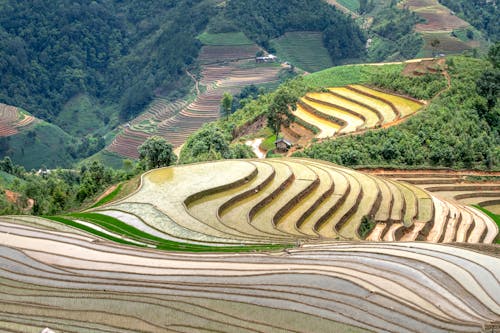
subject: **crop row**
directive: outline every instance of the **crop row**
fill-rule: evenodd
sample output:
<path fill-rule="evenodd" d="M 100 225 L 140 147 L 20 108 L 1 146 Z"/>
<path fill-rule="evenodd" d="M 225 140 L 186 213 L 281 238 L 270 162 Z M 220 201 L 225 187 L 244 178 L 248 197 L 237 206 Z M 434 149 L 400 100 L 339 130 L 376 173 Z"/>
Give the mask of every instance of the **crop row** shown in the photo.
<path fill-rule="evenodd" d="M 422 107 L 422 103 L 413 99 L 380 91 L 360 85 L 351 85 L 343 87 L 330 88 L 327 92 L 315 93 L 309 93 L 298 101 L 298 109 L 294 114 L 300 119 L 321 130 L 317 137 L 322 138 L 345 134 L 354 133 L 390 125 L 413 114 Z"/>
<path fill-rule="evenodd" d="M 424 243 L 327 243 L 307 244 L 285 252 L 224 254 L 208 253 L 172 253 L 117 245 L 70 231 L 51 230 L 43 219 L 32 218 L 31 222 L 17 222 L 14 217 L 0 220 L 0 308 L 0 329 L 13 332 L 40 331 L 45 327 L 64 332 L 209 332 L 323 332 L 327 331 L 346 332 L 474 332 L 498 329 L 500 318 L 500 286 L 498 282 L 500 262 L 498 258 L 455 247 Z"/>
<path fill-rule="evenodd" d="M 434 242 L 493 242 L 498 233 L 498 226 L 480 211 L 462 205 L 457 202 L 436 197 L 427 191 L 409 183 L 382 178 L 320 161 L 301 159 L 272 159 L 264 161 L 224 161 L 175 167 L 151 171 L 143 176 L 141 188 L 129 197 L 103 207 L 108 211 L 119 210 L 141 217 L 148 224 L 174 237 L 193 241 L 225 244 L 290 243 L 320 238 L 327 239 L 356 240 L 366 238 L 373 241 L 422 240 Z"/>

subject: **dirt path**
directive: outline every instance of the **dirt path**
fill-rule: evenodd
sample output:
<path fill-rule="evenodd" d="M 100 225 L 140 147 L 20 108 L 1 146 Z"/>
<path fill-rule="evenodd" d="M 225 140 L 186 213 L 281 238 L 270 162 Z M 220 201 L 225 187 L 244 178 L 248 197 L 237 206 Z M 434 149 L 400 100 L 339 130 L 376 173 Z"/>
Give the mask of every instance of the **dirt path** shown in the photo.
<path fill-rule="evenodd" d="M 95 204 L 101 200 L 112 192 L 117 188 L 118 184 L 114 184 L 116 185 L 113 185 L 107 189 L 106 190 L 106 191 L 97 198 L 93 204 Z"/>
<path fill-rule="evenodd" d="M 260 149 L 260 146 L 264 139 L 262 138 L 256 138 L 258 139 L 250 140 L 246 141 L 245 143 L 246 145 L 251 147 L 256 156 L 260 159 L 261 159 L 265 158 L 266 154 Z"/>
<path fill-rule="evenodd" d="M 194 75 L 187 70 L 186 69 L 186 74 L 192 78 L 192 79 L 195 83 L 196 94 L 198 97 L 201 93 L 199 87 L 199 82 Z"/>

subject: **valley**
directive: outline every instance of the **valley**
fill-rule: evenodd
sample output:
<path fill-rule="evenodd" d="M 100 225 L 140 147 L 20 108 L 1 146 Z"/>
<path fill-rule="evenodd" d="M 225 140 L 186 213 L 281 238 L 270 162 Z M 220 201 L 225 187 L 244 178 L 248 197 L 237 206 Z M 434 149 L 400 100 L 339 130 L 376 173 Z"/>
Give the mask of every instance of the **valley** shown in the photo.
<path fill-rule="evenodd" d="M 0 285 L 0 331 L 16 333 L 173 332 L 269 332 L 500 333 L 500 47 L 495 5 L 491 1 L 441 0 L 175 0 L 138 0 L 24 2 L 0 0 Z"/>

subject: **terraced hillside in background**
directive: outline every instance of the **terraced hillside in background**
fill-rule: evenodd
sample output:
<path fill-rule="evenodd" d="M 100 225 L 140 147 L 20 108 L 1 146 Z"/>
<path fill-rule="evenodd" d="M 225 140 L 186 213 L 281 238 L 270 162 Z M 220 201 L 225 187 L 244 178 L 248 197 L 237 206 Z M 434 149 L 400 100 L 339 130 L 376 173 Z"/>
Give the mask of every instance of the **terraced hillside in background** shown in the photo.
<path fill-rule="evenodd" d="M 334 65 L 328 52 L 323 43 L 323 37 L 321 32 L 311 32 L 302 31 L 298 32 L 289 32 L 278 38 L 271 41 L 271 46 L 276 50 L 276 54 L 280 59 L 282 61 L 287 61 L 296 66 L 308 72 L 314 72 L 335 66 Z"/>
<path fill-rule="evenodd" d="M 0 330 L 7 332 L 41 332 L 45 327 L 60 332 L 300 332 L 308 333 L 315 332 L 494 332 L 500 328 L 500 258 L 457 247 L 417 242 L 387 243 L 321 242 L 278 251 L 254 253 L 209 253 L 167 252 L 114 244 L 104 239 L 46 219 L 31 217 L 0 217 L 0 224 Z M 498 253 L 498 248 L 490 247 L 491 251 Z"/>
<path fill-rule="evenodd" d="M 376 128 L 391 126 L 412 115 L 420 109 L 424 103 L 408 97 L 391 94 L 361 85 L 349 85 L 342 87 L 329 88 L 327 92 L 309 93 L 300 99 L 294 115 L 312 127 L 318 130 L 317 138 L 325 138 L 340 135 L 357 133 Z"/>
<path fill-rule="evenodd" d="M 369 173 L 413 184 L 446 199 L 457 201 L 465 205 L 477 205 L 486 208 L 496 214 L 500 214 L 500 172 L 486 172 L 439 170 L 367 170 Z"/>
<path fill-rule="evenodd" d="M 272 159 L 268 160 L 251 160 L 223 161 L 173 167 L 152 171 L 143 175 L 141 188 L 125 199 L 95 209 L 94 213 L 108 216 L 147 232 L 145 224 L 155 229 L 157 236 L 179 242 L 192 242 L 217 246 L 230 246 L 250 244 L 290 244 L 295 242 L 322 239 L 353 240 L 366 239 L 374 241 L 408 241 L 493 243 L 498 233 L 498 228 L 494 221 L 480 211 L 451 200 L 444 199 L 409 183 L 385 179 L 324 162 L 304 159 Z"/>
<path fill-rule="evenodd" d="M 106 149 L 125 157 L 138 158 L 137 149 L 149 136 L 158 135 L 165 138 L 176 147 L 181 146 L 190 134 L 197 130 L 204 124 L 220 118 L 220 102 L 224 93 L 236 94 L 244 87 L 249 85 L 274 83 L 278 81 L 278 75 L 281 69 L 280 64 L 256 64 L 254 59 L 259 47 L 252 43 L 246 45 L 244 35 L 218 36 L 226 34 L 204 35 L 201 40 L 211 45 L 204 45 L 198 59 L 201 65 L 200 79 L 189 73 L 196 82 L 194 90 L 194 98 L 187 100 L 170 101 L 160 98 L 155 99 L 145 112 L 124 126 L 122 131 Z"/>
<path fill-rule="evenodd" d="M 0 104 L 0 137 L 5 137 L 13 135 L 18 133 L 21 128 L 26 128 L 35 121 L 35 118 L 26 112 L 19 109 L 19 108 L 1 103 Z"/>
<path fill-rule="evenodd" d="M 402 6 L 407 8 L 414 12 L 426 21 L 416 25 L 415 30 L 421 34 L 425 42 L 423 49 L 419 55 L 422 56 L 429 56 L 433 53 L 456 54 L 468 50 L 481 47 L 484 41 L 478 32 L 473 33 L 474 37 L 470 39 L 465 36 L 467 29 L 474 30 L 469 23 L 456 16 L 451 10 L 438 2 L 438 0 L 407 0 L 402 2 Z M 434 48 L 430 43 L 435 40 L 439 40 L 439 45 Z"/>

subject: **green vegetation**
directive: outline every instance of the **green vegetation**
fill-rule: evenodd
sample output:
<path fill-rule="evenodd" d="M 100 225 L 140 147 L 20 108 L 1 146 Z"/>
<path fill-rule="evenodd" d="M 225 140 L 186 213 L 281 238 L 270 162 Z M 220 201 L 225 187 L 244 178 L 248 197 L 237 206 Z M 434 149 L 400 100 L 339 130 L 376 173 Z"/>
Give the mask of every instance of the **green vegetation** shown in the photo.
<path fill-rule="evenodd" d="M 304 81 L 310 86 L 318 88 L 342 86 L 350 84 L 361 84 L 374 82 L 375 78 L 393 74 L 399 74 L 402 70 L 404 66 L 403 64 L 395 64 L 391 65 L 378 66 L 362 65 L 351 65 L 334 67 L 315 73 L 305 76 Z"/>
<path fill-rule="evenodd" d="M 460 168 L 498 169 L 500 161 L 500 143 L 498 119 L 500 114 L 497 107 L 487 112 L 486 100 L 475 91 L 476 82 L 482 74 L 490 65 L 483 60 L 461 57 L 449 58 L 448 64 L 451 77 L 451 88 L 445 91 L 421 112 L 400 125 L 355 136 L 344 137 L 315 144 L 297 155 L 326 160 L 349 166 L 363 165 L 405 167 L 411 166 L 432 167 L 439 166 Z M 380 76 L 372 82 L 389 89 L 396 89 L 403 92 L 409 92 L 425 98 L 434 93 L 442 84 L 437 76 L 415 79 L 396 79 L 391 76 Z"/>
<path fill-rule="evenodd" d="M 464 19 L 477 29 L 486 33 L 490 39 L 496 42 L 500 40 L 500 25 L 497 18 L 500 17 L 500 9 L 495 1 L 483 0 L 439 0 L 440 3 L 446 6 L 456 13 L 456 15 Z"/>
<path fill-rule="evenodd" d="M 300 97 L 297 95 L 295 90 L 290 89 L 285 85 L 278 88 L 275 92 L 272 99 L 270 104 L 266 112 L 267 122 L 268 127 L 270 127 L 278 138 L 282 126 L 288 128 L 295 118 L 292 112 L 297 109 L 297 103 Z"/>
<path fill-rule="evenodd" d="M 353 12 L 356 13 L 359 11 L 360 5 L 360 1 L 358 0 L 336 0 L 336 2 Z"/>
<path fill-rule="evenodd" d="M 84 94 L 97 99 L 99 105 L 115 105 L 119 100 L 121 120 L 126 120 L 137 114 L 150 99 L 154 90 L 181 90 L 189 80 L 178 80 L 184 73 L 183 69 L 192 64 L 197 55 L 200 46 L 195 37 L 204 30 L 208 18 L 216 12 L 211 1 L 199 1 L 195 4 L 187 0 L 168 2 L 156 0 L 145 3 L 137 0 L 76 3 L 66 0 L 59 0 L 35 5 L 10 0 L 0 13 L 0 49 L 2 61 L 0 65 L 3 74 L 0 80 L 0 100 L 23 108 L 44 119 L 52 120 L 60 113 L 67 102 L 76 95 Z"/>
<path fill-rule="evenodd" d="M 274 150 L 275 146 L 275 143 L 277 139 L 277 137 L 275 134 L 268 137 L 261 143 L 260 147 L 265 151 L 269 151 Z"/>
<path fill-rule="evenodd" d="M 247 98 L 238 99 L 238 104 L 241 108 L 232 114 L 226 119 L 221 119 L 216 122 L 206 124 L 199 130 L 191 135 L 187 140 L 181 152 L 179 162 L 182 163 L 188 163 L 231 158 L 247 158 L 255 156 L 250 147 L 240 144 L 231 144 L 235 139 L 240 136 L 240 131 L 249 125 L 253 124 L 257 119 L 261 119 L 266 116 L 267 112 L 273 103 L 276 105 L 280 104 L 277 95 L 285 91 L 289 98 L 297 99 L 306 93 L 315 89 L 306 84 L 303 78 L 299 77 L 288 81 L 281 85 L 277 91 L 265 94 L 260 94 L 255 98 L 254 89 L 247 91 Z"/>
<path fill-rule="evenodd" d="M 183 243 L 168 240 L 157 237 L 144 232 L 121 221 L 112 217 L 95 213 L 75 213 L 65 216 L 44 216 L 45 218 L 77 228 L 100 237 L 106 239 L 123 244 L 145 247 L 147 245 L 142 245 L 135 242 L 152 245 L 158 249 L 169 251 L 211 252 L 235 252 L 256 251 L 279 250 L 291 247 L 291 245 L 272 245 L 274 244 L 264 245 L 232 246 L 209 246 L 192 244 L 187 242 Z M 113 236 L 72 220 L 77 219 L 94 224 L 116 235 L 121 235 L 119 237 Z M 134 241 L 128 241 L 120 237 L 129 239 Z"/>
<path fill-rule="evenodd" d="M 415 24 L 422 21 L 418 15 L 408 10 L 402 10 L 395 7 L 386 7 L 378 12 L 375 16 L 373 23 L 370 29 L 370 33 L 373 38 L 373 42 L 368 53 L 368 57 L 370 61 L 396 60 L 411 59 L 418 53 L 423 45 L 423 40 L 418 34 L 413 32 Z"/>
<path fill-rule="evenodd" d="M 29 213 L 36 215 L 57 214 L 74 210 L 94 202 L 97 195 L 112 184 L 132 178 L 134 175 L 143 171 L 140 165 L 133 165 L 127 170 L 116 171 L 105 167 L 100 163 L 96 161 L 87 164 L 83 164 L 79 170 L 56 169 L 52 170 L 43 169 L 38 172 L 28 172 L 21 166 L 14 164 L 8 156 L 0 161 L 0 183 L 2 187 L 18 193 L 20 197 L 19 208 L 27 208 L 27 199 L 34 199 L 34 205 Z M 116 197 L 124 192 L 131 192 L 137 185 L 126 183 L 121 190 L 111 195 Z M 0 202 L 0 209 L 4 208 Z"/>
<path fill-rule="evenodd" d="M 359 229 L 359 234 L 362 239 L 365 239 L 370 233 L 376 225 L 376 222 L 369 216 L 363 216 Z"/>
<path fill-rule="evenodd" d="M 495 214 L 484 208 L 478 205 L 472 205 L 476 208 L 480 210 L 486 214 L 492 219 L 493 219 L 500 229 L 500 215 Z M 500 237 L 496 237 L 498 238 L 495 241 L 495 243 L 500 244 Z"/>
<path fill-rule="evenodd" d="M 64 105 L 61 111 L 53 122 L 69 134 L 75 136 L 81 137 L 91 133 L 95 133 L 96 130 L 106 128 L 110 123 L 110 117 L 112 117 L 116 110 L 112 108 L 103 108 L 94 101 L 90 96 L 81 94 L 73 97 Z M 113 121 L 116 125 L 117 120 L 115 115 Z"/>
<path fill-rule="evenodd" d="M 205 161 L 225 159 L 250 158 L 256 157 L 251 148 L 243 144 L 231 144 L 232 138 L 231 134 L 218 127 L 217 123 L 210 123 L 203 126 L 200 130 L 196 132 L 188 138 L 180 153 L 179 163 L 184 164 Z"/>
<path fill-rule="evenodd" d="M 336 62 L 348 58 L 357 58 L 363 55 L 366 38 L 363 33 L 350 17 L 339 12 L 322 0 L 291 0 L 287 1 L 275 0 L 256 0 L 252 1 L 240 0 L 232 0 L 225 6 L 224 17 L 230 21 L 247 36 L 270 51 L 274 51 L 270 46 L 270 40 L 292 31 L 318 31 L 322 33 L 323 41 L 332 61 Z"/>
<path fill-rule="evenodd" d="M 46 122 L 39 122 L 32 127 L 27 131 L 23 131 L 13 136 L 0 138 L 0 156 L 10 156 L 16 163 L 21 164 L 28 169 L 35 168 L 39 168 L 43 165 L 53 168 L 58 166 L 63 167 L 69 167 L 75 160 L 71 153 L 78 150 L 78 142 L 72 137 L 58 127 Z"/>
<path fill-rule="evenodd" d="M 114 190 L 107 195 L 100 199 L 98 202 L 91 206 L 91 208 L 95 208 L 103 205 L 114 200 L 118 195 L 121 192 L 123 184 L 119 184 Z"/>
<path fill-rule="evenodd" d="M 251 40 L 246 37 L 244 33 L 240 32 L 216 33 L 218 34 L 205 32 L 198 36 L 198 39 L 205 45 L 222 46 L 241 45 L 245 45 L 254 44 Z"/>
<path fill-rule="evenodd" d="M 173 148 L 172 144 L 168 143 L 163 137 L 153 136 L 149 138 L 138 148 L 141 162 L 146 166 L 146 170 L 162 167 L 168 166 L 175 163 L 178 157 L 173 153 Z"/>
<path fill-rule="evenodd" d="M 271 40 L 270 44 L 271 48 L 275 49 L 277 55 L 281 61 L 287 61 L 304 70 L 310 72 L 314 72 L 332 67 L 334 65 L 327 50 L 324 45 L 321 32 L 289 32 L 281 37 Z"/>

